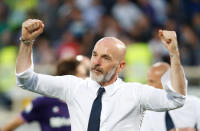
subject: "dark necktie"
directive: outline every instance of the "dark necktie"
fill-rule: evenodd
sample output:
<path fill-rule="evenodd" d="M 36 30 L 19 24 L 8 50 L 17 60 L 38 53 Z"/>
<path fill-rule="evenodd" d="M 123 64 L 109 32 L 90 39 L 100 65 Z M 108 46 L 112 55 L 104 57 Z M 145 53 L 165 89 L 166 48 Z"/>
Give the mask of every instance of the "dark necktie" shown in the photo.
<path fill-rule="evenodd" d="M 167 111 L 165 116 L 165 120 L 167 131 L 171 130 L 171 129 L 175 128 L 173 121 L 168 111 Z"/>
<path fill-rule="evenodd" d="M 105 89 L 103 88 L 99 88 L 97 97 L 96 98 L 93 103 L 91 111 L 88 125 L 88 130 L 86 131 L 99 131 L 100 124 L 100 120 L 102 105 L 102 101 L 101 103 L 102 96 L 105 91 Z"/>

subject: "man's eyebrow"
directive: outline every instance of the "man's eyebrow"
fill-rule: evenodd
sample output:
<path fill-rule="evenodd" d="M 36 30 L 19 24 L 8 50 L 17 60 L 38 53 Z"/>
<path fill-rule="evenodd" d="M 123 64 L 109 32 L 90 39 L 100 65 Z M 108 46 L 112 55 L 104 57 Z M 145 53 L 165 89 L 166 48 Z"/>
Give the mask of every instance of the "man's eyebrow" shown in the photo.
<path fill-rule="evenodd" d="M 102 57 L 106 57 L 107 58 L 112 59 L 112 57 L 106 54 L 103 54 Z"/>
<path fill-rule="evenodd" d="M 103 54 L 103 55 L 100 56 L 106 58 L 107 58 L 111 60 L 113 58 L 107 54 Z M 92 54 L 97 54 L 97 52 L 96 51 L 92 51 Z"/>

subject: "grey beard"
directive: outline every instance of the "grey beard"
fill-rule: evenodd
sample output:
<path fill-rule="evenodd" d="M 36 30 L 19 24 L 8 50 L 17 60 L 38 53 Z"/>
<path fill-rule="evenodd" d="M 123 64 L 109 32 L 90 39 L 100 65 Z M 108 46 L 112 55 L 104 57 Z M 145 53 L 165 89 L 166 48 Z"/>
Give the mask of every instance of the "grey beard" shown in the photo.
<path fill-rule="evenodd" d="M 117 66 L 114 66 L 111 71 L 107 72 L 104 76 L 104 74 L 99 75 L 99 76 L 94 73 L 91 71 L 90 72 L 90 78 L 99 83 L 103 83 L 102 82 L 104 83 L 110 81 L 115 74 L 117 69 Z"/>

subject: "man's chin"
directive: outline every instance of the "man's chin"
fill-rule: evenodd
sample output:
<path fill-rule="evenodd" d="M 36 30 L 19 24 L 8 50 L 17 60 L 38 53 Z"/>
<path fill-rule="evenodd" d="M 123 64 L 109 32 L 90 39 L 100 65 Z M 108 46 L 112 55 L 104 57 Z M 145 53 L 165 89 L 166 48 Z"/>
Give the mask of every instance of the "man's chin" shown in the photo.
<path fill-rule="evenodd" d="M 97 82 L 102 82 L 104 78 L 105 77 L 101 74 L 98 74 L 94 72 L 90 72 L 90 78 Z"/>

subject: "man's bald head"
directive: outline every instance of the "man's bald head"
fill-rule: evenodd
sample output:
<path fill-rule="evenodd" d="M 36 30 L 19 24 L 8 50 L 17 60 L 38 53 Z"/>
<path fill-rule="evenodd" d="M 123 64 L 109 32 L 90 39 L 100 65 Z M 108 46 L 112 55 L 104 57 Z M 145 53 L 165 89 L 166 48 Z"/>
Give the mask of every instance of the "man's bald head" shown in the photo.
<path fill-rule="evenodd" d="M 151 72 L 156 75 L 162 76 L 170 67 L 168 63 L 162 62 L 157 62 L 159 63 L 155 63 L 150 69 L 150 73 Z"/>
<path fill-rule="evenodd" d="M 111 54 L 120 61 L 124 60 L 126 52 L 126 46 L 123 42 L 118 39 L 114 37 L 105 37 L 103 38 L 98 41 L 97 42 L 94 49 L 97 48 L 97 49 L 101 47 L 107 48 L 109 49 Z"/>
<path fill-rule="evenodd" d="M 162 62 L 158 62 L 160 63 L 156 63 L 150 68 L 147 79 L 148 80 L 148 84 L 155 87 L 155 88 L 159 88 L 162 89 L 161 78 L 164 73 L 170 68 L 170 65 L 168 63 Z"/>
<path fill-rule="evenodd" d="M 117 79 L 119 72 L 123 69 L 125 65 L 125 61 L 124 59 L 126 52 L 126 47 L 124 43 L 118 39 L 113 37 L 104 37 L 97 42 L 93 50 L 91 60 L 91 65 L 90 76 L 91 78 L 99 83 L 104 86 L 108 85 L 112 83 Z"/>

